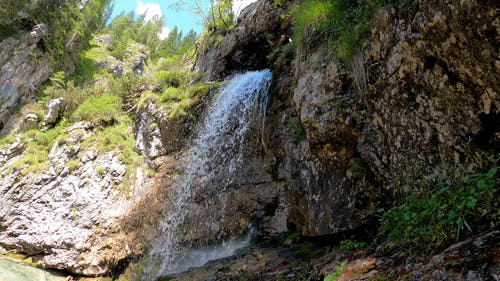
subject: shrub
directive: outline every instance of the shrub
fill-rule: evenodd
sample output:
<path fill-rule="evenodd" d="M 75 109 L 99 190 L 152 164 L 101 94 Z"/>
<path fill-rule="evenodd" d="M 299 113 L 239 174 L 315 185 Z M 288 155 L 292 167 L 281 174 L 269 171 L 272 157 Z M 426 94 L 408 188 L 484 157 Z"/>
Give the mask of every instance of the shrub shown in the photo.
<path fill-rule="evenodd" d="M 183 100 L 190 97 L 188 97 L 189 93 L 186 90 L 178 88 L 172 88 L 170 87 L 165 89 L 160 98 L 162 102 L 175 102 Z"/>
<path fill-rule="evenodd" d="M 66 82 L 58 80 L 54 80 L 56 84 L 46 87 L 43 92 L 44 96 L 39 102 L 45 107 L 46 103 L 51 99 L 59 98 L 63 98 L 63 117 L 70 117 L 73 112 L 87 99 L 89 95 L 86 91 L 81 88 L 74 85 L 73 81 Z"/>
<path fill-rule="evenodd" d="M 180 74 L 176 72 L 168 71 L 160 71 L 156 73 L 155 72 L 156 86 L 159 88 L 163 89 L 166 87 L 179 87 L 181 84 L 182 79 Z"/>
<path fill-rule="evenodd" d="M 469 176 L 462 182 L 452 185 L 443 185 L 434 190 L 422 193 L 408 193 L 405 202 L 386 211 L 381 219 L 381 226 L 379 237 L 386 237 L 398 247 L 409 247 L 416 250 L 414 254 L 427 254 L 451 241 L 465 236 L 464 232 L 474 233 L 497 228 L 500 224 L 500 215 L 498 198 L 500 194 L 498 190 L 499 182 L 497 160 L 492 160 L 493 166 L 484 173 L 480 173 Z"/>
<path fill-rule="evenodd" d="M 119 119 L 122 105 L 122 101 L 119 97 L 107 94 L 97 97 L 91 97 L 79 106 L 76 111 L 72 114 L 71 119 L 73 121 L 89 121 L 97 125 L 108 125 L 112 124 Z"/>

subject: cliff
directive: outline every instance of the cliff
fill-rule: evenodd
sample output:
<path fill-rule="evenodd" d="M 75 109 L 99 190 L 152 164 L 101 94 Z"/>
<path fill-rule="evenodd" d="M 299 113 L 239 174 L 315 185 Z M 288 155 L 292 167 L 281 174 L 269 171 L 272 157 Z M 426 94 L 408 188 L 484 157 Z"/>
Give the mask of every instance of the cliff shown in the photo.
<path fill-rule="evenodd" d="M 256 246 L 237 252 L 235 257 L 211 262 L 206 266 L 170 276 L 176 280 L 234 279 L 265 280 L 283 278 L 321 280 L 343 267 L 344 280 L 482 280 L 498 280 L 498 188 L 500 81 L 498 5 L 492 1 L 380 1 L 379 6 L 359 1 L 348 1 L 347 26 L 338 18 L 338 30 L 330 21 L 334 1 L 294 1 L 260 0 L 243 9 L 234 28 L 225 31 L 224 40 L 199 50 L 194 67 L 198 74 L 187 71 L 190 62 L 162 60 L 152 62 L 147 46 L 134 42 L 111 54 L 112 36 L 100 34 L 83 58 L 96 68 L 81 84 L 60 75 L 37 44 L 45 30 L 41 24 L 28 33 L 0 41 L 0 204 L 0 250 L 28 255 L 37 265 L 85 276 L 118 275 L 131 262 L 127 270 L 135 278 L 152 279 L 147 270 L 161 275 L 156 258 L 180 258 L 174 255 L 231 241 L 255 233 Z M 234 87 L 241 96 L 246 90 L 266 97 L 238 103 L 225 114 L 223 101 L 210 108 L 227 83 L 219 82 L 243 71 L 271 69 L 272 82 L 266 95 L 254 85 Z M 298 36 L 300 13 L 315 3 L 323 3 Z M 216 111 L 229 116 L 203 132 L 207 116 Z M 42 88 L 43 97 L 35 97 L 36 88 Z M 443 228 L 431 229 L 433 222 Z M 164 243 L 177 248 L 164 248 Z"/>
<path fill-rule="evenodd" d="M 487 151 L 494 154 L 498 152 L 499 135 L 498 126 L 499 95 L 496 91 L 499 79 L 498 64 L 494 58 L 498 51 L 495 41 L 498 35 L 495 5 L 483 5 L 474 1 L 442 3 L 424 2 L 418 4 L 418 8 L 408 14 L 391 6 L 382 7 L 370 21 L 370 38 L 347 64 L 328 55 L 324 45 L 307 45 L 311 31 L 299 44 L 294 58 L 287 57 L 285 42 L 281 38 L 291 38 L 289 11 L 293 6 L 293 2 L 277 7 L 273 1 L 260 1 L 242 12 L 239 25 L 227 34 L 222 44 L 198 58 L 199 65 L 204 65 L 209 57 L 216 62 L 204 67 L 210 70 L 205 79 L 213 79 L 232 72 L 270 66 L 275 75 L 268 114 L 267 151 L 274 159 L 272 172 L 275 181 L 287 181 L 287 197 L 291 205 L 290 221 L 305 235 L 314 236 L 336 233 L 355 228 L 367 222 L 365 215 L 385 204 L 385 200 L 406 190 L 417 189 L 416 181 L 441 182 L 454 182 L 456 168 L 473 166 L 471 156 Z M 257 48 L 247 48 L 248 42 L 260 42 L 260 35 L 268 39 Z M 252 58 L 252 64 L 232 63 L 239 58 Z"/>

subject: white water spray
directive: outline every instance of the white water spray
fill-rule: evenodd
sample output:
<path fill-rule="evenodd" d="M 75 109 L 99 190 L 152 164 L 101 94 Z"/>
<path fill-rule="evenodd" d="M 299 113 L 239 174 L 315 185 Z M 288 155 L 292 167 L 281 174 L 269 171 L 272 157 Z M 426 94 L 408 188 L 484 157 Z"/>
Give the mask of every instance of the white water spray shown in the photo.
<path fill-rule="evenodd" d="M 170 207 L 167 216 L 161 221 L 158 239 L 153 243 L 152 248 L 145 262 L 141 276 L 141 280 L 152 280 L 161 275 L 177 273 L 184 271 L 191 267 L 199 267 L 209 261 L 233 255 L 236 250 L 249 245 L 252 230 L 244 239 L 231 239 L 217 246 L 205 247 L 194 249 L 182 244 L 181 237 L 185 227 L 186 218 L 190 216 L 189 205 L 196 194 L 208 186 L 217 185 L 217 196 L 224 198 L 226 189 L 230 185 L 234 175 L 246 164 L 244 155 L 245 145 L 253 121 L 260 120 L 259 126 L 263 126 L 265 112 L 267 104 L 267 94 L 272 76 L 269 70 L 249 72 L 236 76 L 220 92 L 211 106 L 207 117 L 197 136 L 195 143 L 188 153 L 187 166 L 184 174 L 177 184 L 168 203 Z M 224 237 L 223 228 L 225 214 L 223 210 L 212 210 L 223 215 L 215 221 L 215 215 L 209 213 L 205 214 L 206 220 L 203 227 L 207 229 L 220 229 L 219 237 Z M 221 170 L 226 167 L 228 171 L 222 171 L 225 176 L 223 180 L 218 179 L 216 185 L 212 179 L 221 176 Z M 262 136 L 251 136 L 257 138 Z"/>

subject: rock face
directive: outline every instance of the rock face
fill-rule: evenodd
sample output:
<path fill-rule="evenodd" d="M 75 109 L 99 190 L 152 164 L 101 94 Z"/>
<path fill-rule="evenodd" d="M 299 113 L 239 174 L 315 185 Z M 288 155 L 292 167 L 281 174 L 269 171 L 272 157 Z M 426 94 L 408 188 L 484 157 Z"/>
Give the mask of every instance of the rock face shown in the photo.
<path fill-rule="evenodd" d="M 274 181 L 286 183 L 286 195 L 291 207 L 289 222 L 307 236 L 318 236 L 353 229 L 368 222 L 367 214 L 383 203 L 382 197 L 398 194 L 403 189 L 417 188 L 416 180 L 453 182 L 455 168 L 469 166 L 468 157 L 484 150 L 494 152 L 499 150 L 500 133 L 498 126 L 498 112 L 500 108 L 500 98 L 497 92 L 500 80 L 497 41 L 500 25 L 495 5 L 485 5 L 471 1 L 449 1 L 446 5 L 421 1 L 418 9 L 409 16 L 403 16 L 392 8 L 383 8 L 372 20 L 372 38 L 347 66 L 325 57 L 321 50 L 299 46 L 294 62 L 281 58 L 270 61 L 275 76 L 268 113 L 266 151 L 271 154 Z M 198 68 L 210 72 L 208 79 L 215 79 L 237 70 L 262 68 L 270 54 L 268 46 L 260 41 L 264 33 L 270 38 L 278 38 L 284 33 L 287 37 L 286 21 L 279 17 L 280 9 L 273 9 L 272 1 L 259 1 L 244 10 L 239 24 L 216 49 L 207 52 L 199 58 Z M 263 48 L 249 49 L 247 42 L 261 42 Z M 252 64 L 238 63 L 241 58 L 251 59 Z M 203 65 L 213 59 L 213 65 Z"/>
<path fill-rule="evenodd" d="M 225 77 L 236 72 L 268 68 L 269 64 L 266 55 L 270 53 L 275 46 L 282 43 L 287 39 L 284 35 L 286 30 L 290 28 L 289 20 L 283 21 L 279 16 L 285 14 L 291 7 L 294 1 L 288 1 L 280 7 L 274 7 L 271 1 L 258 1 L 243 9 L 238 19 L 238 25 L 226 34 L 221 44 L 214 48 L 211 48 L 198 55 L 195 69 L 202 72 L 205 80 L 220 80 Z"/>
<path fill-rule="evenodd" d="M 42 171 L 25 173 L 26 166 L 10 166 L 25 153 L 26 144 L 19 139 L 9 146 L 0 150 L 0 166 L 2 171 L 0 185 L 0 247 L 6 250 L 22 253 L 31 257 L 39 264 L 45 267 L 66 270 L 75 274 L 96 275 L 109 273 L 121 261 L 131 255 L 126 236 L 122 228 L 121 221 L 135 203 L 128 194 L 134 194 L 134 199 L 139 200 L 137 189 L 147 185 L 142 178 L 126 178 L 126 167 L 113 151 L 105 153 L 83 147 L 80 143 L 98 130 L 88 123 L 77 123 L 67 130 L 68 138 L 53 145 L 48 155 L 50 164 Z M 126 181 L 131 181 L 130 190 L 116 187 L 124 185 Z M 144 173 L 135 173 L 140 176 Z"/>
<path fill-rule="evenodd" d="M 42 24 L 35 26 L 32 31 L 25 34 L 19 38 L 10 37 L 0 42 L 0 131 L 11 115 L 12 109 L 21 103 L 31 100 L 34 92 L 40 84 L 48 79 L 54 68 L 52 61 L 38 48 L 37 44 L 48 29 Z"/>
<path fill-rule="evenodd" d="M 415 181 L 420 178 L 429 181 L 452 181 L 454 176 L 452 170 L 467 161 L 467 156 L 480 149 L 499 148 L 498 127 L 492 127 L 491 123 L 497 123 L 500 98 L 497 92 L 499 78 L 498 65 L 493 58 L 497 52 L 494 36 L 486 35 L 499 29 L 499 23 L 494 20 L 496 13 L 494 9 L 472 1 L 463 2 L 453 1 L 445 7 L 431 4 L 423 4 L 422 10 L 428 9 L 426 13 L 418 12 L 410 22 L 397 17 L 395 10 L 383 9 L 373 19 L 372 41 L 352 62 L 353 69 L 357 60 L 362 62 L 357 76 L 343 70 L 337 62 L 327 62 L 319 66 L 314 63 L 319 51 L 299 49 L 296 60 L 294 78 L 298 85 L 293 93 L 294 106 L 305 132 L 309 161 L 304 161 L 289 150 L 284 158 L 290 157 L 300 163 L 308 163 L 312 159 L 314 164 L 297 171 L 299 175 L 291 189 L 292 219 L 304 233 L 312 236 L 338 232 L 355 227 L 365 220 L 360 214 L 374 208 L 378 203 L 377 197 L 386 193 L 393 195 L 405 188 L 416 188 Z M 471 22 L 467 29 L 463 28 L 463 21 Z M 360 87 L 352 87 L 354 79 Z M 377 189 L 372 186 L 384 187 L 385 191 Z"/>

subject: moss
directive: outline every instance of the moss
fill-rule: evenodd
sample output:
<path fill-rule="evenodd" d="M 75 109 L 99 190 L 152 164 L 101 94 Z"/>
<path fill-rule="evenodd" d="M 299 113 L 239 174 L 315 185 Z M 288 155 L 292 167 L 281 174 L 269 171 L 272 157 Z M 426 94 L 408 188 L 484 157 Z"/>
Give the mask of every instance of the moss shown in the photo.
<path fill-rule="evenodd" d="M 305 131 L 303 127 L 299 117 L 291 117 L 290 120 L 290 128 L 292 136 L 299 140 L 304 138 L 305 136 Z"/>
<path fill-rule="evenodd" d="M 18 253 L 6 252 L 0 252 L 0 255 L 2 255 L 8 258 L 13 260 L 18 261 L 26 265 L 28 265 L 34 267 L 38 267 L 38 265 L 34 262 L 33 262 L 32 258 L 26 256 Z"/>
<path fill-rule="evenodd" d="M 292 247 L 292 251 L 295 256 L 302 259 L 310 259 L 318 256 L 324 253 L 323 249 L 319 247 L 318 246 L 318 245 L 311 241 L 304 241 L 302 242 L 297 244 Z"/>
<path fill-rule="evenodd" d="M 14 135 L 8 135 L 0 139 L 0 148 L 4 148 L 9 146 L 13 144 L 15 142 L 16 138 Z"/>
<path fill-rule="evenodd" d="M 328 274 L 324 279 L 324 281 L 331 281 L 335 280 L 343 274 L 347 267 L 347 261 L 345 261 L 340 264 L 340 265 L 336 267 L 334 272 L 332 274 Z"/>
<path fill-rule="evenodd" d="M 70 173 L 77 170 L 81 165 L 81 162 L 78 160 L 71 160 L 65 163 L 65 167 L 68 168 L 68 169 Z"/>

